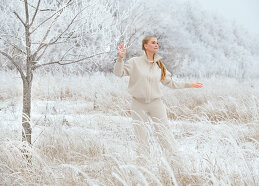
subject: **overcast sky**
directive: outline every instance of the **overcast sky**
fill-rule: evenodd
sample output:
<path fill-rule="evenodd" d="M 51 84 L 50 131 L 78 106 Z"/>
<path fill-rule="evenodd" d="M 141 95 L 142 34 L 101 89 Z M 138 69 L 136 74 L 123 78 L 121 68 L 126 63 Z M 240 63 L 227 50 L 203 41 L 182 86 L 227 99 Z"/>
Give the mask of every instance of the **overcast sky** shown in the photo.
<path fill-rule="evenodd" d="M 191 1 L 197 1 L 206 9 L 216 13 L 220 14 L 229 19 L 233 19 L 238 23 L 244 26 L 249 32 L 257 34 L 259 37 L 259 0 L 188 0 Z"/>

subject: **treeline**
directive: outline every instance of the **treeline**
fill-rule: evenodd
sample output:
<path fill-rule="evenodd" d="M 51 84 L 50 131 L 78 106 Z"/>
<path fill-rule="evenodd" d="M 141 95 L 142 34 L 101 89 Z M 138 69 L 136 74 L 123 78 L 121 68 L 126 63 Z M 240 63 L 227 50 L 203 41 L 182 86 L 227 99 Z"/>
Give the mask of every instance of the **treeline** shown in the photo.
<path fill-rule="evenodd" d="M 41 71 L 62 71 L 66 73 L 80 73 L 96 71 L 112 71 L 114 62 L 117 57 L 117 47 L 122 42 L 126 44 L 127 50 L 126 60 L 134 56 L 144 54 L 141 50 L 141 41 L 145 35 L 154 35 L 158 38 L 160 46 L 160 53 L 163 57 L 163 61 L 173 74 L 181 76 L 196 76 L 200 77 L 218 75 L 241 78 L 254 77 L 259 77 L 259 43 L 257 38 L 249 33 L 241 26 L 218 15 L 214 15 L 201 9 L 198 4 L 176 0 L 146 1 L 141 0 L 129 1 L 103 0 L 77 0 L 57 1 L 41 0 L 37 15 L 30 14 L 30 20 L 34 20 L 34 25 L 31 29 L 31 51 L 37 54 L 33 63 L 38 66 L 42 65 Z M 21 22 L 15 13 L 18 11 L 21 19 L 25 18 L 23 2 L 19 0 L 10 1 L 2 0 L 0 7 L 0 22 L 0 45 L 1 51 L 14 58 L 25 71 L 26 51 L 25 31 Z M 4 55 L 0 55 L 0 65 L 2 69 L 16 71 L 15 67 Z M 37 7 L 37 1 L 29 1 L 29 11 L 33 12 Z"/>

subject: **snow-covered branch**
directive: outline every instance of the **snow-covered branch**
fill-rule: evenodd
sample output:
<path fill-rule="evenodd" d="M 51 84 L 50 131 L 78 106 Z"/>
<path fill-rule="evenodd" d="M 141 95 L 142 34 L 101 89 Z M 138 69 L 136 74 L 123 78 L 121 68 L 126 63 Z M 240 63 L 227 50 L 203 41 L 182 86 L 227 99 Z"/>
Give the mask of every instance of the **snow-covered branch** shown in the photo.
<path fill-rule="evenodd" d="M 22 70 L 22 69 L 15 61 L 10 55 L 5 52 L 1 50 L 0 49 L 0 54 L 1 54 L 7 58 L 16 68 L 19 72 L 23 80 L 24 78 L 25 80 L 25 76 Z"/>
<path fill-rule="evenodd" d="M 41 0 L 38 0 L 38 2 L 36 8 L 36 9 L 33 16 L 31 21 L 30 26 L 32 26 L 36 16 L 39 9 L 40 4 Z"/>
<path fill-rule="evenodd" d="M 79 59 L 76 60 L 72 59 L 68 60 L 70 59 L 62 59 L 66 56 L 64 55 L 61 59 L 61 60 L 49 62 L 44 64 L 36 65 L 32 67 L 33 70 L 37 69 L 37 68 L 49 65 L 57 64 L 60 65 L 67 65 L 81 62 L 88 59 L 98 56 L 109 53 L 111 52 L 103 52 L 101 53 L 100 53 L 89 56 Z M 64 62 L 66 63 L 61 63 Z"/>
<path fill-rule="evenodd" d="M 19 19 L 21 23 L 25 26 L 25 23 L 19 15 L 14 11 L 13 10 L 14 15 Z"/>

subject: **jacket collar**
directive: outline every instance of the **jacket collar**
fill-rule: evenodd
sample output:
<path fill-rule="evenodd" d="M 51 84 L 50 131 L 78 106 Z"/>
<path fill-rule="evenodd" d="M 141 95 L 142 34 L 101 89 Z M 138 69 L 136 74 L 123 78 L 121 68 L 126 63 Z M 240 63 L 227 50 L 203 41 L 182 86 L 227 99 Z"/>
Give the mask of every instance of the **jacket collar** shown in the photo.
<path fill-rule="evenodd" d="M 155 52 L 154 58 L 154 62 L 157 62 L 158 60 L 162 59 L 162 57 L 156 53 Z M 142 56 L 144 60 L 148 63 L 150 63 L 147 58 L 145 51 L 144 54 Z"/>

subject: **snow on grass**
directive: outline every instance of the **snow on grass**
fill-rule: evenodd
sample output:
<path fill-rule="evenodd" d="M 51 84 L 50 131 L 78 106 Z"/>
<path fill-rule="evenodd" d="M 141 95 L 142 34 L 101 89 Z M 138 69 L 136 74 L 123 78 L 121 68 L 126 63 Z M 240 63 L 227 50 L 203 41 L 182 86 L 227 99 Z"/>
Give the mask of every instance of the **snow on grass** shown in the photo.
<path fill-rule="evenodd" d="M 199 80 L 204 83 L 204 88 L 198 89 L 171 90 L 162 86 L 165 95 L 163 99 L 167 107 L 170 124 L 168 132 L 174 135 L 179 147 L 178 158 L 165 155 L 161 150 L 161 145 L 157 142 L 152 124 L 149 128 L 151 154 L 138 156 L 136 152 L 136 142 L 129 114 L 131 99 L 127 91 L 128 78 L 117 78 L 113 74 L 97 73 L 82 75 L 72 75 L 68 76 L 58 73 L 54 75 L 48 74 L 36 74 L 33 81 L 32 124 L 33 133 L 32 138 L 33 146 L 31 147 L 21 142 L 21 100 L 21 81 L 14 75 L 1 71 L 0 86 L 0 141 L 0 185 L 139 185 L 243 185 L 259 185 L 259 178 L 258 127 L 259 121 L 259 85 L 258 80 L 239 80 L 227 78 L 215 78 Z M 25 146 L 32 155 L 32 163 L 28 164 L 21 151 Z"/>

